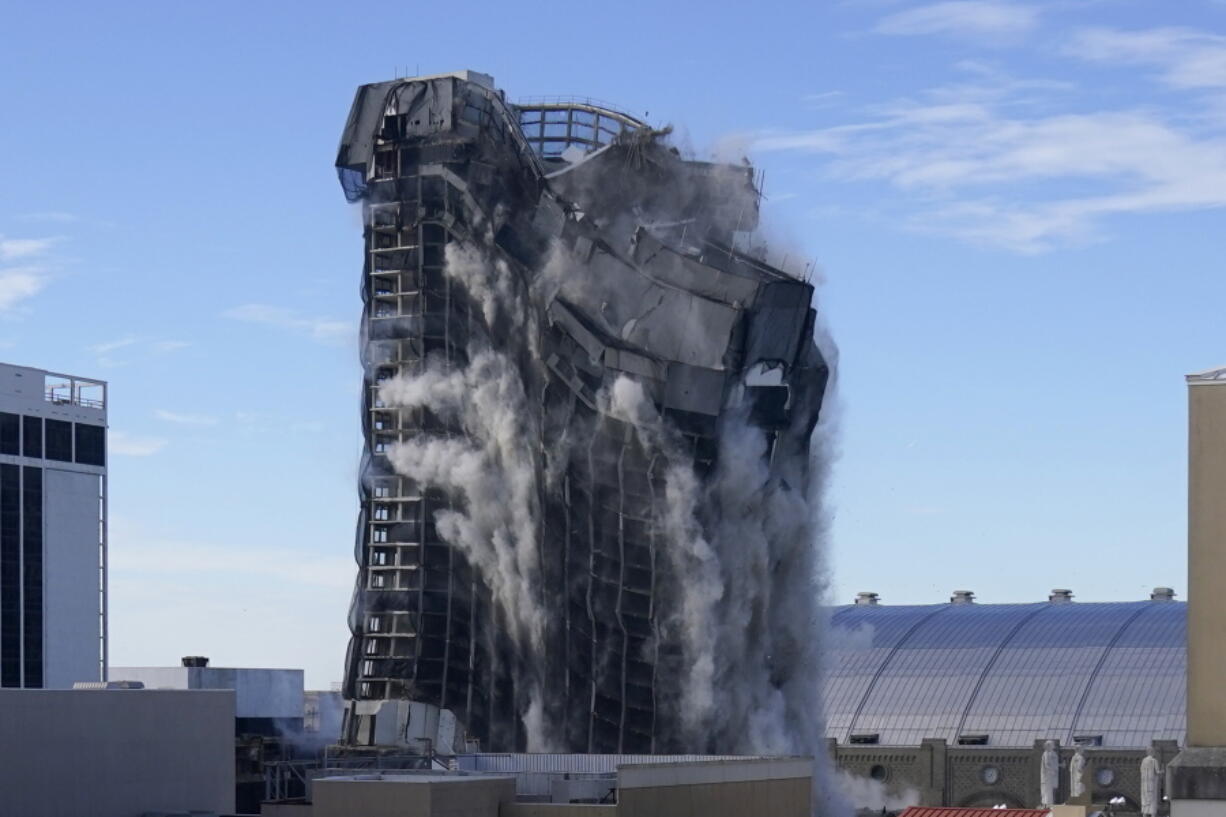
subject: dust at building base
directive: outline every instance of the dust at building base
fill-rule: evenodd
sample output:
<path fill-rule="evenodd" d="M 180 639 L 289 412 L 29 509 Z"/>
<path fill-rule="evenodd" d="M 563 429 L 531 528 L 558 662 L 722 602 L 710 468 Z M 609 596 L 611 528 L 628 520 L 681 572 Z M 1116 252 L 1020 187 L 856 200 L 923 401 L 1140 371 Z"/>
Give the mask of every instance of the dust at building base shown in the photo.
<path fill-rule="evenodd" d="M 360 567 L 351 610 L 343 742 L 353 748 L 443 743 L 450 747 L 608 752 L 814 753 L 822 743 L 815 665 L 817 576 L 813 500 L 821 474 L 809 451 L 829 373 L 814 338 L 813 289 L 805 279 L 769 265 L 754 241 L 760 194 L 752 167 L 683 159 L 662 132 L 610 108 L 577 102 L 512 105 L 484 74 L 462 73 L 365 85 L 357 91 L 336 163 L 347 198 L 363 205 L 366 247 L 363 277 L 364 453 L 356 557 Z"/>

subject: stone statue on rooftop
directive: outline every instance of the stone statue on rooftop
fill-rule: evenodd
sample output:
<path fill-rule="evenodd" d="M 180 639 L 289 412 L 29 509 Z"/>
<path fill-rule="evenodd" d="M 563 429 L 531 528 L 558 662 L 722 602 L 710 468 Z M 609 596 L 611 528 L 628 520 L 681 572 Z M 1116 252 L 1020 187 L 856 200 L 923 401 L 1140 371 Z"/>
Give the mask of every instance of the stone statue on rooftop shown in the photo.
<path fill-rule="evenodd" d="M 1056 804 L 1056 795 L 1059 779 L 1059 759 L 1054 742 L 1049 740 L 1045 744 L 1041 760 L 1040 777 L 1040 806 L 1045 807 L 1050 807 Z"/>
<path fill-rule="evenodd" d="M 1087 760 L 1082 747 L 1078 746 L 1069 763 L 1069 799 L 1072 800 L 1082 796 L 1086 790 L 1083 777 Z"/>
<path fill-rule="evenodd" d="M 1156 750 L 1151 746 L 1147 751 L 1146 757 L 1141 761 L 1141 783 L 1140 788 L 1142 817 L 1156 817 L 1160 800 L 1160 788 L 1161 768 L 1156 755 Z"/>

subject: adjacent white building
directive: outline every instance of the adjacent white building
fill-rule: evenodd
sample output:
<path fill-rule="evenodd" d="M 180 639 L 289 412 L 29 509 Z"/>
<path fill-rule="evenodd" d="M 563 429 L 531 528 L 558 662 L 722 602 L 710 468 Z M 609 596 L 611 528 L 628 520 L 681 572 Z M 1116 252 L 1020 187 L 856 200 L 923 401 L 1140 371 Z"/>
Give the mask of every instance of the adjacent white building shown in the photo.
<path fill-rule="evenodd" d="M 106 385 L 103 381 L 0 363 L 0 687 L 67 689 L 75 682 L 104 680 L 107 657 L 106 590 L 107 517 L 106 466 Z"/>
<path fill-rule="evenodd" d="M 273 735 L 302 732 L 304 716 L 304 671 L 299 669 L 209 667 L 207 657 L 184 657 L 182 666 L 160 667 L 111 667 L 109 673 L 111 680 L 140 682 L 148 689 L 171 690 L 235 690 L 236 733 Z"/>

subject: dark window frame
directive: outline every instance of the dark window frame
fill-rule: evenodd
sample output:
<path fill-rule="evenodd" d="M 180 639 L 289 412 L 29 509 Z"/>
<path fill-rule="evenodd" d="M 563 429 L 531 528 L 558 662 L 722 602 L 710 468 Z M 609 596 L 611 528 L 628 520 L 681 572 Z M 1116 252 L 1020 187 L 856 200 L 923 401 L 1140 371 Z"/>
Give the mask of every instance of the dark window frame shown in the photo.
<path fill-rule="evenodd" d="M 0 687 L 17 688 L 21 683 L 21 666 L 20 657 L 21 631 L 20 516 L 21 512 L 20 471 L 18 465 L 0 464 Z"/>
<path fill-rule="evenodd" d="M 24 688 L 42 688 L 44 684 L 44 609 L 43 586 L 44 562 L 43 517 L 44 493 L 43 468 L 35 466 L 25 466 L 23 470 L 22 491 L 22 589 L 23 679 Z"/>
<path fill-rule="evenodd" d="M 44 423 L 43 418 L 29 415 L 22 415 L 22 455 L 28 458 L 42 459 L 43 455 L 43 433 Z"/>
<path fill-rule="evenodd" d="M 106 463 L 105 450 L 105 426 L 82 423 L 76 423 L 74 427 L 75 463 L 104 467 Z"/>
<path fill-rule="evenodd" d="M 20 415 L 8 412 L 0 412 L 0 454 L 18 456 L 20 455 L 21 436 L 20 427 Z"/>
<path fill-rule="evenodd" d="M 44 422 L 45 432 L 44 454 L 46 459 L 67 462 L 73 462 L 73 425 L 70 421 L 57 420 L 49 418 Z"/>

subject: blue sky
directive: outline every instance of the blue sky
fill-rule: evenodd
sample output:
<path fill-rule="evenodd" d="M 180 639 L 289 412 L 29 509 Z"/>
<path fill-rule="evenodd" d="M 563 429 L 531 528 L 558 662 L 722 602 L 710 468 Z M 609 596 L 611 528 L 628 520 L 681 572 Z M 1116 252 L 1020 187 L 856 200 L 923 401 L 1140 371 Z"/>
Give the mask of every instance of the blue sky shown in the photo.
<path fill-rule="evenodd" d="M 823 273 L 818 304 L 840 348 L 837 452 L 830 488 L 832 599 L 875 589 L 887 603 L 943 601 L 954 588 L 975 590 L 983 601 L 1040 600 L 1052 586 L 1072 587 L 1080 600 L 1141 599 L 1154 584 L 1185 588 L 1185 400 L 1181 374 L 1226 362 L 1226 279 L 1219 270 L 1226 200 L 1226 3 L 1204 0 L 816 1 L 803 3 L 431 4 L 211 3 L 7 4 L 0 43 L 0 359 L 107 379 L 111 385 L 111 628 L 113 664 L 162 664 L 205 653 L 222 665 L 304 666 L 312 686 L 340 679 L 352 566 L 358 440 L 360 217 L 344 201 L 330 164 L 355 86 L 398 75 L 472 68 L 493 74 L 510 98 L 571 93 L 609 100 L 653 123 L 677 125 L 677 140 L 699 154 L 750 155 L 766 172 L 766 220 L 778 245 L 815 260 Z"/>

